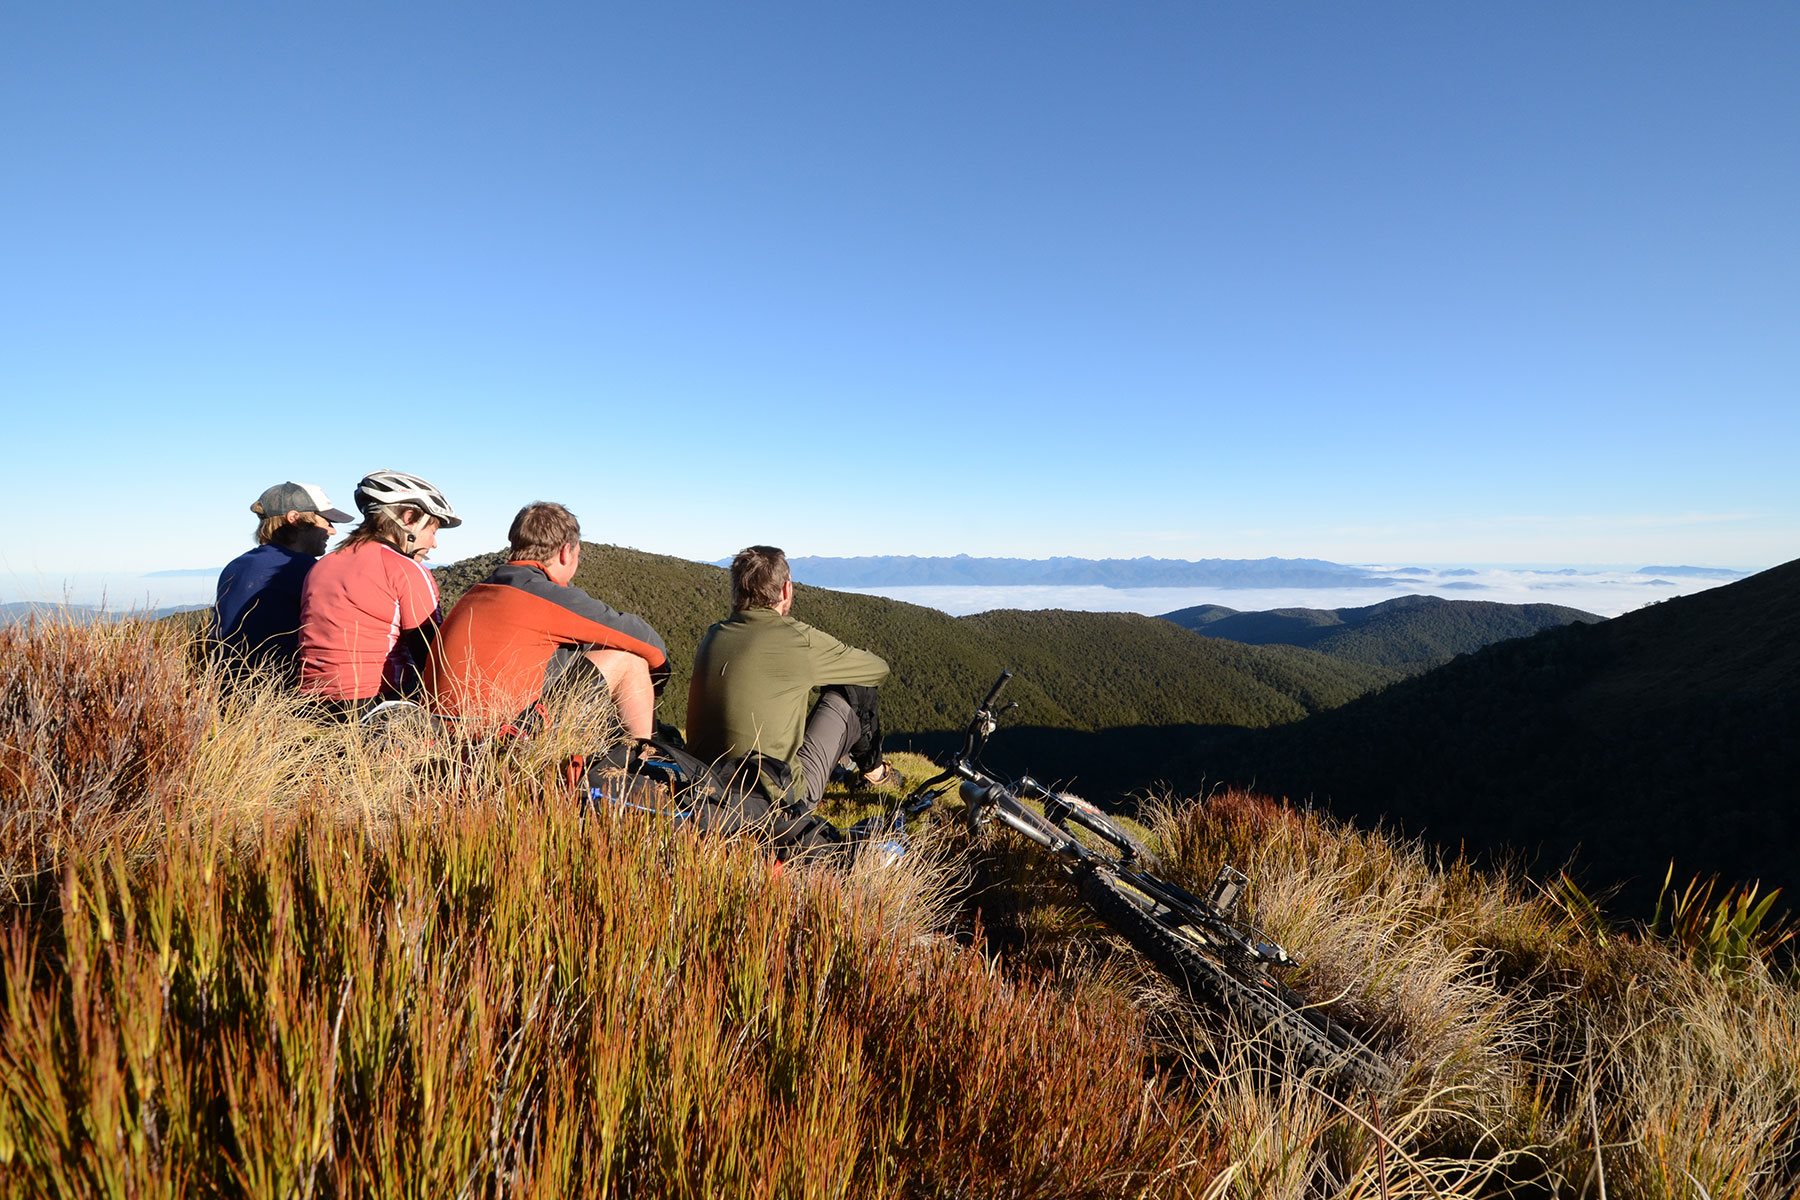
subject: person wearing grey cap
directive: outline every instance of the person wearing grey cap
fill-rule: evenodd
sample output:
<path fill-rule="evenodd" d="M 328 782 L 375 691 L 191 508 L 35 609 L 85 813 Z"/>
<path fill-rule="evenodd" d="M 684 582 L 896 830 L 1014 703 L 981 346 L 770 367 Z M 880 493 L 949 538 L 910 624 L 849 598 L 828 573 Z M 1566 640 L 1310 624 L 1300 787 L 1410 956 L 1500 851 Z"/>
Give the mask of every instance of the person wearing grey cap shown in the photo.
<path fill-rule="evenodd" d="M 351 515 L 336 508 L 318 485 L 288 481 L 269 487 L 249 508 L 260 518 L 256 533 L 257 546 L 230 562 L 221 573 L 207 638 L 224 664 L 234 673 L 263 669 L 289 684 L 297 680 L 301 590 L 307 574 L 324 551 L 337 523 L 352 521 Z"/>

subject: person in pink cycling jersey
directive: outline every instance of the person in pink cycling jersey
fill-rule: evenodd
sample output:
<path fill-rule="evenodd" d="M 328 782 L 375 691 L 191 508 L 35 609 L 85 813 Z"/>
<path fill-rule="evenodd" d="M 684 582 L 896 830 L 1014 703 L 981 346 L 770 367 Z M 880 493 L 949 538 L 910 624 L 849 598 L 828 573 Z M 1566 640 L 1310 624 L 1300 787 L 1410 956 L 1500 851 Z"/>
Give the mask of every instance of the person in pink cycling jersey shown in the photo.
<path fill-rule="evenodd" d="M 408 696 L 416 691 L 426 649 L 440 619 L 438 588 L 423 560 L 435 546 L 438 531 L 462 523 L 440 491 L 419 477 L 385 469 L 364 477 L 355 490 L 355 502 L 364 521 L 308 572 L 301 596 L 299 654 L 301 691 L 349 714 L 372 701 Z"/>

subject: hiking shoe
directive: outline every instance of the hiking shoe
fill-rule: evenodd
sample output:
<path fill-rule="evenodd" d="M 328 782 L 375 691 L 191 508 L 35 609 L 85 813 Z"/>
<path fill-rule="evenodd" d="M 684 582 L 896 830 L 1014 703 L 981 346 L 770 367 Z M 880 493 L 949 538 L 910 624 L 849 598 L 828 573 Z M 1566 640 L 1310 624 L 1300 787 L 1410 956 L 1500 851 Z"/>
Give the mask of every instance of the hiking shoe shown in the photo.
<path fill-rule="evenodd" d="M 877 788 L 899 791 L 904 791 L 907 782 L 905 776 L 890 763 L 885 760 L 878 765 L 875 773 L 856 771 L 848 772 L 846 781 L 851 791 L 856 792 Z"/>

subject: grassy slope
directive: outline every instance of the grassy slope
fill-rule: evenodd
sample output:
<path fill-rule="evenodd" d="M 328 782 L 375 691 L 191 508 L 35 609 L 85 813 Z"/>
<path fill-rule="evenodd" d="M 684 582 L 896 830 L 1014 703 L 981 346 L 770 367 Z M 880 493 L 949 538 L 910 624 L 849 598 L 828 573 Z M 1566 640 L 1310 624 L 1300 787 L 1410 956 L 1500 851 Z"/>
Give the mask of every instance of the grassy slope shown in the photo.
<path fill-rule="evenodd" d="M 1496 642 L 1578 622 L 1597 622 L 1602 618 L 1575 608 L 1548 604 L 1505 604 L 1487 601 L 1459 601 L 1417 595 L 1394 598 L 1372 606 L 1332 609 L 1283 609 L 1260 612 L 1239 612 L 1210 604 L 1164 614 L 1164 619 L 1206 635 L 1256 645 L 1282 644 L 1305 647 L 1343 659 L 1416 673 Z"/>
<path fill-rule="evenodd" d="M 1163 815 L 1153 829 L 1172 875 L 1196 885 L 1228 858 L 1250 873 L 1253 915 L 1308 963 L 1301 979 L 1394 1057 L 1400 1075 L 1385 1093 L 1338 1102 L 1263 1069 L 1257 1030 L 1221 1035 L 1191 1021 L 1137 962 L 1066 905 L 1066 887 L 1013 843 L 973 844 L 949 826 L 899 871 L 850 876 L 771 868 L 752 845 L 715 843 L 629 812 L 583 817 L 553 782 L 563 746 L 540 739 L 505 757 L 465 756 L 435 737 L 318 726 L 278 690 L 222 698 L 170 630 L 129 624 L 0 632 L 0 743 L 11 756 L 0 839 L 9 887 L 0 891 L 0 1196 L 477 1194 L 861 1197 L 1316 1197 L 1320 1200 L 1603 1194 L 1624 1200 L 1706 1193 L 1717 1200 L 1790 1196 L 1800 1184 L 1800 994 L 1753 963 L 1721 976 L 1694 968 L 1674 948 L 1596 925 L 1583 907 L 1391 839 L 1237 794 Z M 1019 934 L 997 961 L 932 933 L 961 902 L 1010 911 Z"/>
<path fill-rule="evenodd" d="M 1391 817 L 1448 845 L 1541 847 L 1550 866 L 1578 849 L 1598 880 L 1640 879 L 1632 899 L 1642 903 L 1672 857 L 1680 874 L 1710 870 L 1793 889 L 1800 884 L 1800 811 L 1792 804 L 1800 765 L 1800 643 L 1793 615 L 1800 610 L 1800 561 L 1703 593 L 1671 600 L 1598 625 L 1574 625 L 1501 644 L 1284 730 L 1251 734 L 1206 756 L 1213 771 L 1299 796 L 1329 797 L 1335 810 L 1368 818 Z"/>

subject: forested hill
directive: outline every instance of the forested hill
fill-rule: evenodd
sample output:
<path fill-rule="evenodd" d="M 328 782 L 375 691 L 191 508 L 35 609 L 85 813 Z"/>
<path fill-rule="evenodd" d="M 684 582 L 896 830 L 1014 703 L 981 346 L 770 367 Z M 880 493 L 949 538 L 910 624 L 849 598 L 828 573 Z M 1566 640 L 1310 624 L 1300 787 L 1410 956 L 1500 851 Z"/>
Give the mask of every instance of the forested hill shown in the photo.
<path fill-rule="evenodd" d="M 1626 899 L 1641 906 L 1653 897 L 1671 857 L 1681 879 L 1701 871 L 1784 886 L 1791 901 L 1800 885 L 1800 562 L 1792 562 L 1745 579 L 1596 624 L 1574 624 L 1497 645 L 1288 728 L 1236 735 L 1193 753 L 1184 770 L 1255 783 L 1262 789 L 1328 802 L 1335 811 L 1369 820 L 1390 818 L 1445 845 L 1541 851 L 1540 864 L 1552 869 L 1575 850 L 1595 881 L 1638 880 Z"/>
<path fill-rule="evenodd" d="M 1247 613 L 1216 605 L 1203 605 L 1164 614 L 1163 619 L 1206 635 L 1254 645 L 1282 644 L 1303 647 L 1344 659 L 1417 673 L 1493 643 L 1577 622 L 1598 622 L 1602 617 L 1577 609 L 1553 604 L 1512 604 L 1410 595 L 1368 606 L 1332 609 L 1291 608 Z"/>
<path fill-rule="evenodd" d="M 1288 646 L 1253 647 L 1195 635 L 1161 619 L 1129 614 L 1006 611 L 956 618 L 923 606 L 799 585 L 794 616 L 888 659 L 895 674 L 883 697 L 884 724 L 895 737 L 959 730 L 982 693 L 1004 667 L 1018 674 L 1008 698 L 1019 703 L 1008 724 L 1046 731 L 1100 731 L 1124 727 L 1265 726 L 1300 719 L 1397 679 L 1397 673 Z M 678 725 L 683 721 L 689 667 L 701 633 L 730 610 L 727 572 L 717 567 L 618 547 L 586 544 L 576 584 L 615 607 L 644 615 L 667 639 L 676 668 L 661 709 L 662 718 Z M 1021 731 L 1011 742 L 1056 757 L 1031 763 L 1041 776 L 1094 775 L 1087 748 L 1092 740 L 1029 735 Z M 447 604 L 494 568 L 499 554 L 449 565 L 436 571 Z M 1162 774 L 1160 760 L 1129 777 L 1132 787 Z"/>

